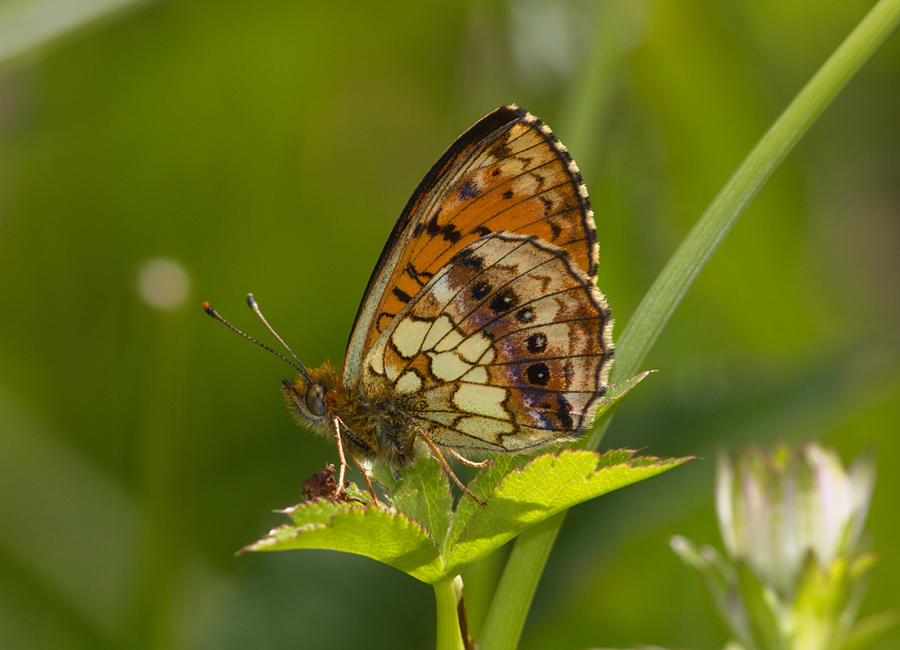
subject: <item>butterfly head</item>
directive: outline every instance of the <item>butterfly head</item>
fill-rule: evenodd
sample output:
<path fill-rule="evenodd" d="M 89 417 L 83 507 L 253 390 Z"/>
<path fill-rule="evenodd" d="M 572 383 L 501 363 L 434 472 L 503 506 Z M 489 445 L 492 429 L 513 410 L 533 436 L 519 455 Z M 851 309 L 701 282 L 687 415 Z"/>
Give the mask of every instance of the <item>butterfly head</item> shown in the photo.
<path fill-rule="evenodd" d="M 282 389 L 290 409 L 299 423 L 304 424 L 320 431 L 327 430 L 334 413 L 336 390 L 338 383 L 336 373 L 329 363 L 320 368 L 301 373 L 293 382 L 284 378 Z"/>

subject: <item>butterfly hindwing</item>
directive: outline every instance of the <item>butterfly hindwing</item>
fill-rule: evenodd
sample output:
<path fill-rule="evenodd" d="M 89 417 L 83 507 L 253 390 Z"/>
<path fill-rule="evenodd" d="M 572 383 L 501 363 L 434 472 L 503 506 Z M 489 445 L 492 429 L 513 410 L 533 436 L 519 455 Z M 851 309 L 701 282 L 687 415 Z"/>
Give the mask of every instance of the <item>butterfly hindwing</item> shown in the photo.
<path fill-rule="evenodd" d="M 577 168 L 564 148 L 541 121 L 515 106 L 507 106 L 494 111 L 468 130 L 441 157 L 416 190 L 390 236 L 370 280 L 351 334 L 343 375 L 345 384 L 355 383 L 366 352 L 397 315 L 454 255 L 480 238 L 495 232 L 510 232 L 536 236 L 562 249 L 583 274 L 595 282 L 597 265 L 597 239 L 588 197 Z"/>
<path fill-rule="evenodd" d="M 363 381 L 372 385 L 388 380 L 396 393 L 416 404 L 414 419 L 437 445 L 464 450 L 519 451 L 553 441 L 572 438 L 589 426 L 606 382 L 612 348 L 610 311 L 590 277 L 559 247 L 534 236 L 503 232 L 486 236 L 458 252 L 405 307 L 379 337 L 365 358 Z"/>

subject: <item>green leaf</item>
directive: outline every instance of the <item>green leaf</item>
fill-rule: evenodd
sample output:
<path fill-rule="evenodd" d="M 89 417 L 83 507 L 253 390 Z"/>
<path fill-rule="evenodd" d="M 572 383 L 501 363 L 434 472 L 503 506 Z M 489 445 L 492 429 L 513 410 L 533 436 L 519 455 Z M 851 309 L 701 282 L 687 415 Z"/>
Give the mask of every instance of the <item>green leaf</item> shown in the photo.
<path fill-rule="evenodd" d="M 634 457 L 634 452 L 629 450 L 611 451 L 601 455 L 595 452 L 569 450 L 556 454 L 545 454 L 537 457 L 523 467 L 505 475 L 490 495 L 484 507 L 479 507 L 468 498 L 460 504 L 450 537 L 455 543 L 447 558 L 447 570 L 456 573 L 486 556 L 533 525 L 579 503 L 656 475 L 683 463 L 690 459 L 661 459 L 650 457 Z M 477 496 L 485 479 L 481 474 L 470 487 Z M 488 485 L 493 482 L 496 467 L 492 467 L 485 473 Z"/>
<path fill-rule="evenodd" d="M 400 478 L 395 480 L 388 467 L 375 466 L 370 475 L 386 487 L 392 509 L 371 503 L 371 498 L 351 483 L 344 501 L 312 500 L 284 510 L 293 523 L 282 526 L 242 550 L 251 551 L 321 548 L 364 555 L 401 570 L 432 585 L 459 574 L 466 567 L 483 558 L 527 528 L 575 504 L 657 474 L 689 459 L 635 458 L 633 451 L 614 451 L 601 455 L 595 452 L 569 451 L 542 455 L 532 459 L 520 456 L 500 456 L 479 473 L 469 487 L 486 505 L 462 496 L 455 511 L 449 481 L 438 460 L 427 454 L 403 470 Z M 642 373 L 611 386 L 597 413 L 605 412 L 650 373 Z"/>
<path fill-rule="evenodd" d="M 635 457 L 633 451 L 621 450 L 601 454 L 585 451 L 566 451 L 538 456 L 520 468 L 514 466 L 522 460 L 503 456 L 477 476 L 469 488 L 487 503 L 483 507 L 464 495 L 454 513 L 448 479 L 435 459 L 424 457 L 404 471 L 403 478 L 395 484 L 392 499 L 395 509 L 363 504 L 316 499 L 284 510 L 293 522 L 275 529 L 264 538 L 244 549 L 250 551 L 322 548 L 364 555 L 399 569 L 422 581 L 433 584 L 457 575 L 468 566 L 486 556 L 531 526 L 571 506 L 663 472 L 688 460 Z"/>
<path fill-rule="evenodd" d="M 443 547 L 452 517 L 452 496 L 448 478 L 437 459 L 425 455 L 403 471 L 402 476 L 394 485 L 391 491 L 391 499 L 396 509 L 423 526 L 429 533 L 434 541 L 439 547 Z"/>
<path fill-rule="evenodd" d="M 318 548 L 342 551 L 366 556 L 394 567 L 422 580 L 440 572 L 440 558 L 437 546 L 425 529 L 401 513 L 370 505 L 361 505 L 317 499 L 283 510 L 292 520 L 293 524 L 284 525 L 271 531 L 267 536 L 242 550 L 247 551 L 266 551 L 308 548 Z"/>
<path fill-rule="evenodd" d="M 608 386 L 607 392 L 601 400 L 600 404 L 594 418 L 595 423 L 601 419 L 619 400 L 627 394 L 634 388 L 644 379 L 655 371 L 649 370 L 640 372 L 630 377 L 618 381 Z"/>
<path fill-rule="evenodd" d="M 610 386 L 594 417 L 594 426 L 584 437 L 574 444 L 573 448 L 594 450 L 598 448 L 607 423 L 614 412 L 614 407 L 622 397 L 631 391 L 640 382 L 654 371 L 644 371 L 625 379 L 620 380 Z"/>

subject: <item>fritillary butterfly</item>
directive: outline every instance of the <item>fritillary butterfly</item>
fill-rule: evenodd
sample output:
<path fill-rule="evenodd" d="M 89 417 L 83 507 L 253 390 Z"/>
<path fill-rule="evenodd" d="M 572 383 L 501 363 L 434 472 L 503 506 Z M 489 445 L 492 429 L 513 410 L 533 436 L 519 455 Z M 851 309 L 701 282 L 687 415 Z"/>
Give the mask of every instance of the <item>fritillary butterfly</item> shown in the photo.
<path fill-rule="evenodd" d="M 353 461 L 376 460 L 398 469 L 429 449 L 466 492 L 441 455 L 441 451 L 465 461 L 463 454 L 521 453 L 573 440 L 589 427 L 605 390 L 613 353 L 611 312 L 597 286 L 598 243 L 589 199 L 578 170 L 566 150 L 543 122 L 512 104 L 491 112 L 457 139 L 429 171 L 412 196 L 392 232 L 369 281 L 353 327 L 343 367 L 338 373 L 330 364 L 307 371 L 302 365 L 296 381 L 284 381 L 283 392 L 298 421 L 337 441 L 342 461 L 340 487 L 343 483 L 344 449 Z"/>

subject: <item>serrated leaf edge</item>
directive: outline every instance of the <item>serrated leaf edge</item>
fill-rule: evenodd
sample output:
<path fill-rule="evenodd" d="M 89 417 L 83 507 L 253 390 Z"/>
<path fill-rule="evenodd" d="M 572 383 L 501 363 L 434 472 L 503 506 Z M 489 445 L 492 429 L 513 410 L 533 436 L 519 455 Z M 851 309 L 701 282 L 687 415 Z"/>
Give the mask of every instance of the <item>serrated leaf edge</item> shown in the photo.
<path fill-rule="evenodd" d="M 585 481 L 589 480 L 591 476 L 623 466 L 636 470 L 656 465 L 661 468 L 678 466 L 696 458 L 692 456 L 677 458 L 663 458 L 652 456 L 636 456 L 637 451 L 630 449 L 614 449 L 601 452 L 577 449 L 566 449 L 561 451 L 544 453 L 532 458 L 523 466 L 514 468 L 502 476 L 501 480 L 492 488 L 485 501 L 488 502 L 514 474 L 521 474 L 538 461 L 547 457 L 552 457 L 551 467 L 562 459 L 565 455 L 582 454 L 589 454 L 594 457 L 595 463 L 593 468 L 581 478 Z M 481 510 L 475 510 L 459 533 L 452 541 L 448 539 L 449 546 L 444 554 L 448 562 L 459 544 L 467 535 L 470 525 L 474 520 Z M 601 465 L 605 459 L 613 458 L 619 455 L 627 456 L 623 460 Z M 640 463 L 632 465 L 632 461 Z M 478 479 L 477 475 L 472 483 Z M 581 501 L 572 505 L 585 502 Z"/>

